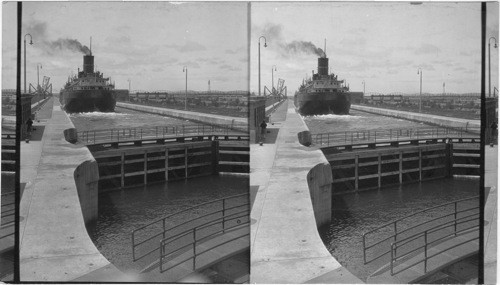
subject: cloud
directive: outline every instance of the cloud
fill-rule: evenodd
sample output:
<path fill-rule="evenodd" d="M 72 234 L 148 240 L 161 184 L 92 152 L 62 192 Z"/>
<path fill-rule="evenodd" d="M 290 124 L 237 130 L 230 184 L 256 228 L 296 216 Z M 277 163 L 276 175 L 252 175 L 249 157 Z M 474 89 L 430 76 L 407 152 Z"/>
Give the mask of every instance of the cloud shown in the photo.
<path fill-rule="evenodd" d="M 418 48 L 416 49 L 414 53 L 418 55 L 423 54 L 430 54 L 435 53 L 437 54 L 442 51 L 438 48 L 438 47 L 431 44 L 423 44 Z"/>
<path fill-rule="evenodd" d="M 122 36 L 111 36 L 106 38 L 106 41 L 110 44 L 116 45 L 121 44 L 127 44 L 131 42 L 131 41 L 130 37 L 124 35 Z"/>
<path fill-rule="evenodd" d="M 175 44 L 171 45 L 166 45 L 167 48 L 172 48 L 180 52 L 186 52 L 201 51 L 206 50 L 206 47 L 200 44 L 193 41 L 188 41 L 183 45 L 179 45 Z"/>
<path fill-rule="evenodd" d="M 188 70 L 191 68 L 200 68 L 200 66 L 197 62 L 189 61 L 185 61 L 183 62 L 179 62 L 179 65 L 184 66 L 185 66 L 189 69 Z"/>
<path fill-rule="evenodd" d="M 233 49 L 235 50 L 231 50 L 229 49 L 225 50 L 225 54 L 238 54 L 246 52 L 246 49 L 244 47 L 240 47 L 238 48 Z"/>
<path fill-rule="evenodd" d="M 228 65 L 229 64 L 225 64 L 218 67 L 221 69 L 222 69 L 230 71 L 241 71 L 241 68 L 240 67 L 236 67 Z"/>

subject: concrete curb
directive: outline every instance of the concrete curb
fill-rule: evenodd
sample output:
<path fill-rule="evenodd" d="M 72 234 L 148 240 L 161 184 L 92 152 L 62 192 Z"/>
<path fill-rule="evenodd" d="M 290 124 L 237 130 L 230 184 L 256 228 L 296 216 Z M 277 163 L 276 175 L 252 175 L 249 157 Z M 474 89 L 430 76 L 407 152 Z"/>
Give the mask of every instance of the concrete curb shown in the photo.
<path fill-rule="evenodd" d="M 168 116 L 178 118 L 214 125 L 234 125 L 235 129 L 246 132 L 248 131 L 248 118 L 232 117 L 209 114 L 206 114 L 194 112 L 172 109 L 162 108 L 150 106 L 132 104 L 128 103 L 121 102 L 117 102 L 116 106 L 128 109 L 141 111 L 144 112 Z"/>
<path fill-rule="evenodd" d="M 456 118 L 440 116 L 436 115 L 424 114 L 402 111 L 372 107 L 357 105 L 352 105 L 350 109 L 361 111 L 400 118 L 408 120 L 417 121 L 439 126 L 446 127 L 455 128 L 472 129 L 479 132 L 481 123 L 480 120 L 471 120 Z"/>
<path fill-rule="evenodd" d="M 34 150 L 41 152 L 39 164 L 35 167 L 34 179 L 26 188 L 21 202 L 20 265 L 20 277 L 21 281 L 37 282 L 42 281 L 69 281 L 110 265 L 109 261 L 100 254 L 88 235 L 74 177 L 76 169 L 86 162 L 94 160 L 88 149 L 82 145 L 74 145 L 66 142 L 63 131 L 74 127 L 65 112 L 61 110 L 59 102 L 54 100 L 52 117 L 47 123 L 42 140 L 41 147 Z M 113 267 L 115 272 L 120 273 L 117 269 Z"/>

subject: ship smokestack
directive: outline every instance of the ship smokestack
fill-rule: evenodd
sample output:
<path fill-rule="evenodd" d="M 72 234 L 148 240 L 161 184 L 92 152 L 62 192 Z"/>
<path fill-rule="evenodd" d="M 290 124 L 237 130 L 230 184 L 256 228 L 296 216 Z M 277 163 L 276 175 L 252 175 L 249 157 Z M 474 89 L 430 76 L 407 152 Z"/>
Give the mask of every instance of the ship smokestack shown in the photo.
<path fill-rule="evenodd" d="M 84 55 L 83 60 L 84 60 L 83 65 L 83 71 L 86 73 L 93 73 L 94 71 L 94 56 L 90 55 Z"/>
<path fill-rule="evenodd" d="M 325 57 L 319 57 L 318 60 L 318 73 L 320 76 L 324 75 L 328 75 L 329 58 Z"/>

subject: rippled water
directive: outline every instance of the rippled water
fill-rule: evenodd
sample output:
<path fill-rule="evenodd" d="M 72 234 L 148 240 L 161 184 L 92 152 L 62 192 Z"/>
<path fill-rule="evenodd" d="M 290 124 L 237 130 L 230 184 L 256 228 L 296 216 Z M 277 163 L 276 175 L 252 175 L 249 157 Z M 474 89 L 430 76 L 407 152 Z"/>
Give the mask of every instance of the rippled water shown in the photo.
<path fill-rule="evenodd" d="M 152 114 L 144 113 L 117 107 L 114 113 L 91 112 L 87 113 L 79 113 L 69 114 L 70 118 L 78 131 L 120 128 L 133 128 L 150 127 L 166 125 L 170 125 L 193 124 L 186 120 Z"/>
<path fill-rule="evenodd" d="M 396 118 L 382 116 L 354 110 L 350 110 L 350 115 L 337 115 L 331 114 L 327 115 L 307 116 L 303 117 L 305 122 L 312 134 L 335 132 L 340 132 L 362 130 L 384 130 L 393 129 L 416 128 L 426 126 L 425 124 Z"/>
<path fill-rule="evenodd" d="M 355 275 L 364 280 L 377 269 L 388 261 L 365 266 L 363 264 L 363 252 L 362 237 L 363 233 L 391 221 L 423 209 L 453 201 L 479 195 L 479 180 L 449 179 L 443 179 L 378 190 L 366 191 L 355 194 L 338 195 L 333 197 L 332 220 L 330 226 L 322 230 L 321 235 L 326 246 L 333 256 L 344 266 Z"/>
<path fill-rule="evenodd" d="M 149 185 L 145 187 L 138 187 L 102 193 L 99 196 L 99 215 L 97 223 L 91 236 L 98 249 L 107 259 L 120 269 L 137 269 L 132 262 L 131 247 L 131 232 L 139 226 L 168 215 L 204 202 L 238 194 L 247 193 L 249 184 L 248 177 L 227 175 L 228 176 L 211 176 L 195 178 L 184 181 L 179 181 Z"/>

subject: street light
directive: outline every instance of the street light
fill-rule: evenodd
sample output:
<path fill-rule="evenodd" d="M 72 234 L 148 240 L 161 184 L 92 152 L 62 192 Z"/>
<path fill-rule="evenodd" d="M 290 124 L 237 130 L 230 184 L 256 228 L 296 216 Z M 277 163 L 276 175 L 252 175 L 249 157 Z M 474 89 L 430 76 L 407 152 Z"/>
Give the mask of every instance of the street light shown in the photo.
<path fill-rule="evenodd" d="M 277 71 L 277 69 L 276 65 L 273 65 L 272 68 L 272 87 L 271 92 L 274 93 L 274 71 Z"/>
<path fill-rule="evenodd" d="M 42 68 L 42 66 L 39 62 L 37 65 L 37 90 L 38 90 L 40 85 L 39 84 L 39 68 Z"/>
<path fill-rule="evenodd" d="M 420 88 L 419 105 L 419 113 L 423 112 L 422 111 L 421 109 L 422 101 L 422 73 L 423 73 L 421 68 L 418 68 L 417 74 L 420 74 Z"/>
<path fill-rule="evenodd" d="M 488 41 L 488 58 L 489 76 L 489 97 L 491 97 L 491 53 L 490 48 L 491 40 L 492 38 L 495 42 L 494 48 L 497 48 L 497 42 L 495 37 L 490 37 Z"/>
<path fill-rule="evenodd" d="M 264 47 L 267 47 L 267 41 L 265 37 L 264 36 L 260 36 L 258 42 L 258 76 L 259 76 L 258 80 L 259 96 L 261 95 L 261 72 L 260 49 L 260 42 L 261 38 L 264 38 L 265 44 L 264 42 Z"/>
<path fill-rule="evenodd" d="M 186 74 L 185 85 L 185 110 L 187 110 L 187 81 L 188 71 L 187 66 L 184 66 L 183 68 L 183 72 L 187 73 Z"/>
<path fill-rule="evenodd" d="M 33 45 L 32 38 L 32 37 L 28 32 L 24 37 L 24 93 L 26 93 L 26 36 L 30 35 L 30 45 Z"/>
<path fill-rule="evenodd" d="M 128 100 L 130 103 L 131 86 L 131 79 L 127 79 L 127 80 L 129 84 L 129 88 L 127 89 L 129 89 L 129 93 Z"/>

